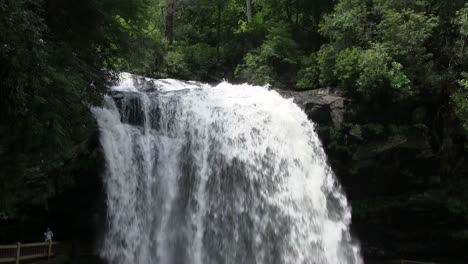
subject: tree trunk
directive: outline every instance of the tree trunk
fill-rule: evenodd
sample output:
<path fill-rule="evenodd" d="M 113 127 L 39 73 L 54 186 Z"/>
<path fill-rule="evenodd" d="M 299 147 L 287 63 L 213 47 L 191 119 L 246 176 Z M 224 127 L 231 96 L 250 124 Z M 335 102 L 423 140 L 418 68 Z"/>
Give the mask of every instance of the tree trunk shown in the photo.
<path fill-rule="evenodd" d="M 295 4 L 296 6 L 296 12 L 295 23 L 297 29 L 299 25 L 299 18 L 300 8 L 300 4 L 299 0 L 296 0 Z"/>
<path fill-rule="evenodd" d="M 171 45 L 173 44 L 174 36 L 174 24 L 175 8 L 175 4 L 176 0 L 166 0 L 165 20 L 165 36 Z"/>
<path fill-rule="evenodd" d="M 285 3 L 286 13 L 286 17 L 287 15 L 288 22 L 292 23 L 291 12 L 291 2 L 292 1 L 288 0 Z"/>
<path fill-rule="evenodd" d="M 247 17 L 248 23 L 252 23 L 253 19 L 253 13 L 252 4 L 252 0 L 246 0 L 247 12 Z"/>
<path fill-rule="evenodd" d="M 219 63 L 220 59 L 220 51 L 221 33 L 221 17 L 222 1 L 224 0 L 218 0 L 217 11 L 217 38 L 216 49 L 216 53 L 217 63 Z"/>

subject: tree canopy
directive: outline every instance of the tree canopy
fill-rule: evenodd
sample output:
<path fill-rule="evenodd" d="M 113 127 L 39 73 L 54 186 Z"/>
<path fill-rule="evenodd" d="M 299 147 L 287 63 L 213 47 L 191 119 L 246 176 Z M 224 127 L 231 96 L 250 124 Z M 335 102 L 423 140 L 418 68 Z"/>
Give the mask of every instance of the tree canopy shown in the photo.
<path fill-rule="evenodd" d="M 77 174 L 93 160 L 92 156 L 82 158 L 89 149 L 87 145 L 95 129 L 93 120 L 89 112 L 89 105 L 99 104 L 112 70 L 133 69 L 137 71 L 146 67 L 153 53 L 157 51 L 156 44 L 159 36 L 152 30 L 155 24 L 148 7 L 158 4 L 153 1 L 116 1 L 112 0 L 90 1 L 24 0 L 6 0 L 0 2 L 0 75 L 2 80 L 0 102 L 0 206 L 3 214 L 14 214 L 18 209 L 18 203 L 35 204 L 45 204 L 48 197 L 55 194 L 73 182 L 72 175 Z"/>

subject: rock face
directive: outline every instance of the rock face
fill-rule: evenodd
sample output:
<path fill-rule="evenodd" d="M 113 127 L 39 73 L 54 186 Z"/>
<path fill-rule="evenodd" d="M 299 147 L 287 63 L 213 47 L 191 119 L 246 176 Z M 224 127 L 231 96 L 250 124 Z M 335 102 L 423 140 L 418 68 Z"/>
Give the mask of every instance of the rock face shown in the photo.
<path fill-rule="evenodd" d="M 384 113 L 366 113 L 362 105 L 348 98 L 342 92 L 328 88 L 302 92 L 279 91 L 284 97 L 292 97 L 295 101 L 317 125 L 317 129 L 327 152 L 330 164 L 339 178 L 353 206 L 353 223 L 356 236 L 360 239 L 366 259 L 398 258 L 442 260 L 446 263 L 459 263 L 448 259 L 465 261 L 468 244 L 468 213 L 463 213 L 467 206 L 463 186 L 467 186 L 468 165 L 464 138 L 459 135 L 449 117 L 437 118 L 437 114 L 428 103 L 417 102 L 406 105 L 388 115 Z"/>
<path fill-rule="evenodd" d="M 296 103 L 304 109 L 310 118 L 316 122 L 329 125 L 331 124 L 337 129 L 341 128 L 343 121 L 344 121 L 345 107 L 350 100 L 344 97 L 342 93 L 336 90 L 329 88 L 322 89 L 312 90 L 303 92 L 285 91 L 277 91 L 286 97 L 293 97 Z"/>

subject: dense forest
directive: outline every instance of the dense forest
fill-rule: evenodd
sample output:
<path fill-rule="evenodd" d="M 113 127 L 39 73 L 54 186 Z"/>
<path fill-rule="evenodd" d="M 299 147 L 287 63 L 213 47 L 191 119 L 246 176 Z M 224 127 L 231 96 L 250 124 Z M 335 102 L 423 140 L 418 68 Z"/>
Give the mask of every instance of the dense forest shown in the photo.
<path fill-rule="evenodd" d="M 420 123 L 430 139 L 436 158 L 444 168 L 436 181 L 429 180 L 415 189 L 419 193 L 443 200 L 445 207 L 459 218 L 465 226 L 468 221 L 468 181 L 466 168 L 468 149 L 468 5 L 465 0 L 444 1 L 440 0 L 134 0 L 96 0 L 74 1 L 48 0 L 0 0 L 0 218 L 4 221 L 24 221 L 36 213 L 47 214 L 52 200 L 76 189 L 82 180 L 99 176 L 102 159 L 96 137 L 96 125 L 89 110 L 90 106 L 100 104 L 108 84 L 116 80 L 118 72 L 127 72 L 157 78 L 172 78 L 216 83 L 224 79 L 234 82 L 246 82 L 263 85 L 268 84 L 277 89 L 300 91 L 329 87 L 337 89 L 352 99 L 359 114 L 359 118 L 327 133 L 331 139 L 330 152 L 343 160 L 354 150 L 343 137 L 358 126 L 366 138 L 383 139 L 394 134 L 404 134 Z M 426 113 L 422 121 L 414 124 L 410 106 L 423 105 Z M 457 229 L 453 236 L 468 238 L 468 229 Z M 364 204 L 352 204 L 358 212 Z"/>

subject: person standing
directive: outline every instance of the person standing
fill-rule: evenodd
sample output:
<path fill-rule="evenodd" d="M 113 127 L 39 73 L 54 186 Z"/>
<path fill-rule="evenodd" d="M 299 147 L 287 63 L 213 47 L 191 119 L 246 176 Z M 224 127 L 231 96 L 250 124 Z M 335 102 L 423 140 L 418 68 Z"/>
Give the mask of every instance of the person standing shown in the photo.
<path fill-rule="evenodd" d="M 46 232 L 44 232 L 45 242 L 51 242 L 54 235 L 50 228 L 47 228 Z"/>

